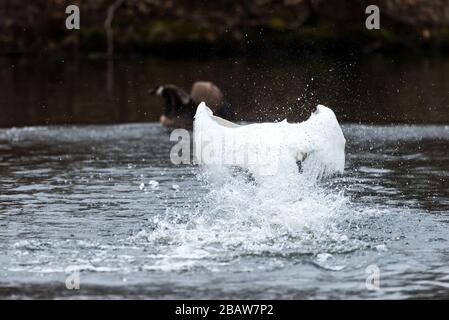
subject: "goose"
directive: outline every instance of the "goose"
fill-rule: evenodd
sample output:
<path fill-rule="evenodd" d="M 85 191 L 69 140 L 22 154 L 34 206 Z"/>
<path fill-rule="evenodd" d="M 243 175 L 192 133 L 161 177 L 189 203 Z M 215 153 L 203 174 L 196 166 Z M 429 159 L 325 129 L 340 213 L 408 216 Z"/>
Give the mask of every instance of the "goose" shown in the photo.
<path fill-rule="evenodd" d="M 211 109 L 221 117 L 229 118 L 231 114 L 229 104 L 224 101 L 222 92 L 216 85 L 211 82 L 205 81 L 198 81 L 193 84 L 190 94 L 189 94 L 177 86 L 172 84 L 161 85 L 154 88 L 149 91 L 152 94 L 163 97 L 165 104 L 164 111 L 160 118 L 160 123 L 167 127 L 192 128 L 193 120 L 196 106 L 203 101 L 208 104 Z"/>
<path fill-rule="evenodd" d="M 285 120 L 281 122 L 240 125 L 214 115 L 212 110 L 202 101 L 197 108 L 194 118 L 193 132 L 194 142 L 194 160 L 200 165 L 230 166 L 239 167 L 250 172 L 255 177 L 270 176 L 282 174 L 298 174 L 298 162 L 310 168 L 319 168 L 320 176 L 332 175 L 343 172 L 345 163 L 345 147 L 346 141 L 334 112 L 329 108 L 319 104 L 316 109 L 306 121 L 299 123 L 289 123 Z"/>

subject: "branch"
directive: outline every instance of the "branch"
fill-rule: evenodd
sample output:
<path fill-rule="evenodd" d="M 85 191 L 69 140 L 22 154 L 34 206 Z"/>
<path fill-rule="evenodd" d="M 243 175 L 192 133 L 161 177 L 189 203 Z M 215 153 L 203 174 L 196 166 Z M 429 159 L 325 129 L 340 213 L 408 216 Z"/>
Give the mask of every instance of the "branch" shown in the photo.
<path fill-rule="evenodd" d="M 113 4 L 109 5 L 107 11 L 107 15 L 104 23 L 104 27 L 106 31 L 107 41 L 107 53 L 108 57 L 112 57 L 114 53 L 114 34 L 112 26 L 112 24 L 114 17 L 116 9 L 120 7 L 126 0 L 116 0 Z"/>

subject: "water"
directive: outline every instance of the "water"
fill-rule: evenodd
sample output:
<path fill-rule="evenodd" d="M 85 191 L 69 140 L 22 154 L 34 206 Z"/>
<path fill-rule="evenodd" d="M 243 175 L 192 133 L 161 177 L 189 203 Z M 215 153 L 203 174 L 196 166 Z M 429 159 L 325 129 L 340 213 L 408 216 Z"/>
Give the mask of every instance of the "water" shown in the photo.
<path fill-rule="evenodd" d="M 137 57 L 116 60 L 56 58 L 40 59 L 0 58 L 0 188 L 0 298 L 317 298 L 449 298 L 448 229 L 449 195 L 449 111 L 449 61 L 448 57 L 325 56 L 301 53 L 294 57 L 275 52 L 264 57 L 176 59 Z M 223 171 L 204 172 L 194 165 L 175 166 L 169 162 L 170 131 L 155 123 L 162 112 L 162 101 L 147 94 L 148 89 L 162 83 L 175 83 L 187 89 L 197 79 L 212 80 L 219 85 L 234 108 L 236 120 L 254 121 L 303 120 L 314 104 L 321 103 L 332 108 L 343 125 L 347 141 L 345 174 L 316 183 L 308 175 L 258 184 L 243 176 Z M 380 270 L 380 290 L 367 290 L 365 283 L 373 264 Z M 81 290 L 67 290 L 65 283 L 71 267 L 79 268 Z M 398 125 L 384 125 L 390 122 L 405 123 Z"/>
<path fill-rule="evenodd" d="M 449 237 L 448 233 L 449 193 L 449 125 L 398 125 L 394 126 L 346 124 L 342 126 L 347 141 L 345 174 L 314 183 L 304 176 L 263 185 L 249 181 L 244 176 L 219 172 L 206 172 L 193 165 L 176 166 L 169 162 L 170 131 L 154 123 L 97 126 L 48 126 L 0 129 L 0 297 L 5 298 L 281 298 L 449 298 Z M 380 291 L 366 289 L 367 268 L 374 264 L 380 269 Z M 65 284 L 69 266 L 80 268 L 80 290 L 67 290 Z"/>
<path fill-rule="evenodd" d="M 148 90 L 160 84 L 173 83 L 189 90 L 195 80 L 212 80 L 221 88 L 235 113 L 234 120 L 253 121 L 268 121 L 281 120 L 287 117 L 289 121 L 306 120 L 312 107 L 319 103 L 332 107 L 340 121 L 356 123 L 400 123 L 449 124 L 449 57 L 365 56 L 323 56 L 318 53 L 290 55 L 272 51 L 259 58 L 254 56 L 246 58 L 224 57 L 189 59 L 167 59 L 148 57 L 117 58 L 114 62 L 98 59 L 82 59 L 76 60 L 66 57 L 50 57 L 46 59 L 0 58 L 0 127 L 59 124 L 100 124 L 158 121 L 163 109 L 162 99 L 148 95 Z"/>

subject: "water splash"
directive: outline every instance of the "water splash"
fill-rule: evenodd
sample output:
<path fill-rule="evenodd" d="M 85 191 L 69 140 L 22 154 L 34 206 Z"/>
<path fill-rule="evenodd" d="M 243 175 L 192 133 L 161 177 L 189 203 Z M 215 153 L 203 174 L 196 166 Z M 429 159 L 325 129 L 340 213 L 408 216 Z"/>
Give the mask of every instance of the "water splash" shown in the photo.
<path fill-rule="evenodd" d="M 224 265 L 237 265 L 240 260 L 246 257 L 271 257 L 273 261 L 267 261 L 268 264 L 299 255 L 310 255 L 314 258 L 321 253 L 341 253 L 355 250 L 363 244 L 359 241 L 350 239 L 340 226 L 348 211 L 348 198 L 344 196 L 344 190 L 329 187 L 317 180 L 316 169 L 305 170 L 300 174 L 269 177 L 255 181 L 245 172 L 225 167 L 203 167 L 198 176 L 206 193 L 195 207 L 172 209 L 168 207 L 164 214 L 156 216 L 153 220 L 152 230 L 144 230 L 133 237 L 133 241 L 145 240 L 154 247 L 159 247 L 158 258 L 147 269 L 171 270 L 176 269 L 181 270 L 199 267 L 211 270 L 217 270 Z"/>

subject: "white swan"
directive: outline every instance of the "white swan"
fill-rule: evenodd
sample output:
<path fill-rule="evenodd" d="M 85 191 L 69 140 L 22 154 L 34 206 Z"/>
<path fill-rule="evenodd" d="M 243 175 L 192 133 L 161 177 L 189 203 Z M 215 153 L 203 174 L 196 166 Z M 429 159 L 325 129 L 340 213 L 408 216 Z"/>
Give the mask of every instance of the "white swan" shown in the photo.
<path fill-rule="evenodd" d="M 222 165 L 238 166 L 249 170 L 256 176 L 298 173 L 297 161 L 301 161 L 305 165 L 318 167 L 321 175 L 326 175 L 343 172 L 345 163 L 345 155 L 344 151 L 346 141 L 335 115 L 332 110 L 319 104 L 308 120 L 301 123 L 289 123 L 285 120 L 277 123 L 261 123 L 245 125 L 238 125 L 213 115 L 212 111 L 202 102 L 198 107 L 194 119 L 194 149 L 196 163 L 207 165 Z"/>

